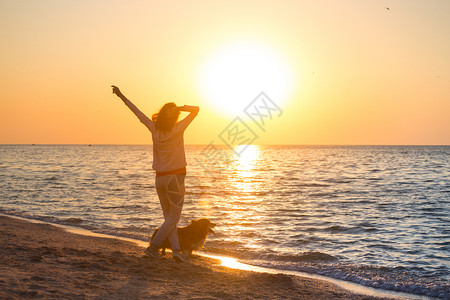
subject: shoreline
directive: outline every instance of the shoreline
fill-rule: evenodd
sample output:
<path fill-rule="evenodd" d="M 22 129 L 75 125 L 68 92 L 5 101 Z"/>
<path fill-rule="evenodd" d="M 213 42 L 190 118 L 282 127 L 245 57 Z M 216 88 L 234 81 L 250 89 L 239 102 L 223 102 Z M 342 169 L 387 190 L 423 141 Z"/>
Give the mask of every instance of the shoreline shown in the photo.
<path fill-rule="evenodd" d="M 333 284 L 351 293 L 368 296 L 378 297 L 378 298 L 423 300 L 434 299 L 426 296 L 376 288 L 371 287 L 352 282 L 316 274 L 299 271 L 288 270 L 264 267 L 241 263 L 237 259 L 203 251 L 196 251 L 195 255 L 216 260 L 218 265 L 228 268 L 244 271 L 273 274 L 281 274 L 323 281 Z M 5 217 L 14 218 L 22 221 L 40 224 L 47 224 L 73 234 L 94 237 L 114 239 L 130 242 L 144 249 L 148 246 L 147 242 L 137 239 L 96 232 L 80 227 L 50 222 L 37 219 L 28 218 L 0 213 L 0 217 Z"/>
<path fill-rule="evenodd" d="M 273 274 L 239 270 L 222 266 L 220 260 L 196 255 L 191 259 L 191 263 L 177 263 L 169 257 L 161 260 L 153 260 L 142 256 L 143 248 L 132 241 L 123 240 L 118 237 L 90 236 L 69 232 L 58 226 L 42 222 L 35 222 L 12 216 L 0 215 L 0 237 L 3 241 L 0 247 L 0 281 L 1 285 L 0 298 L 33 298 L 40 297 L 48 299 L 65 298 L 83 298 L 118 299 L 126 297 L 130 299 L 163 298 L 181 298 L 232 299 L 236 298 L 253 299 L 271 298 L 298 299 L 384 299 L 380 297 L 357 294 L 341 288 L 332 283 L 321 280 L 283 274 Z"/>

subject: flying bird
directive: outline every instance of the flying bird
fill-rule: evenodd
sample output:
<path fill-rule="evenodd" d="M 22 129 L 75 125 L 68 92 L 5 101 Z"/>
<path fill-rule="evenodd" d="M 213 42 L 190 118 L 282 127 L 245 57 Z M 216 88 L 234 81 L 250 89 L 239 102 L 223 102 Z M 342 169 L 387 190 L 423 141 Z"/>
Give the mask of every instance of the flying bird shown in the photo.
<path fill-rule="evenodd" d="M 388 7 L 384 7 L 388 10 L 390 10 L 390 8 Z"/>

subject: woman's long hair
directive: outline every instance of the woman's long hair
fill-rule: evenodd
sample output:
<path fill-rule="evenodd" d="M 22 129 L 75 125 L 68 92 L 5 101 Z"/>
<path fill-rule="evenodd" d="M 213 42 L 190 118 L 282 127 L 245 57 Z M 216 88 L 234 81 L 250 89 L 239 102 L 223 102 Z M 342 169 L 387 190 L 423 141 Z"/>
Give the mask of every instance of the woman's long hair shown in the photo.
<path fill-rule="evenodd" d="M 172 102 L 168 102 L 170 103 L 167 103 L 161 108 L 159 112 L 152 115 L 152 121 L 155 122 L 155 126 L 157 130 L 165 131 L 169 131 L 173 128 L 177 121 L 180 114 L 181 113 L 177 110 L 172 116 L 168 113 L 170 109 L 177 108 L 176 104 Z"/>

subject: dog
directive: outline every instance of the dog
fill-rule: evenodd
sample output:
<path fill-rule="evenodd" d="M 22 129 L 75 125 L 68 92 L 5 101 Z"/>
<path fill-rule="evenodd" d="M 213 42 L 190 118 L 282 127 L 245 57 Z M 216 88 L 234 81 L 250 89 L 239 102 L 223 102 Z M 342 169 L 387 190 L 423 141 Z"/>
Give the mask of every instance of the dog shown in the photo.
<path fill-rule="evenodd" d="M 215 236 L 215 232 L 211 229 L 217 225 L 214 223 L 210 222 L 210 220 L 206 218 L 196 220 L 192 220 L 189 225 L 185 227 L 181 227 L 177 228 L 180 247 L 183 253 L 189 257 L 192 255 L 192 251 L 197 250 L 203 246 L 209 233 L 213 233 Z M 162 254 L 165 255 L 165 249 L 170 248 L 171 250 L 171 245 L 167 237 L 160 246 L 162 250 Z M 149 243 L 153 240 L 159 229 L 158 227 L 154 232 Z"/>

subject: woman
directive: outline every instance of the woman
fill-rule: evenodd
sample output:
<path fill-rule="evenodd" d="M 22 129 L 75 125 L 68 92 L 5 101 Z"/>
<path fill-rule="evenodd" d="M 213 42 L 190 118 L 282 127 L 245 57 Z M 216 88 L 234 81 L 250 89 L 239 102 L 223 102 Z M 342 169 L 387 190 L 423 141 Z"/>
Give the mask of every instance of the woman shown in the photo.
<path fill-rule="evenodd" d="M 184 131 L 197 115 L 199 111 L 199 107 L 186 105 L 178 107 L 172 102 L 166 104 L 161 108 L 159 112 L 153 115 L 151 120 L 136 107 L 131 101 L 126 98 L 116 86 L 112 86 L 113 93 L 117 95 L 149 130 L 152 134 L 153 146 L 153 163 L 152 167 L 156 172 L 155 184 L 165 220 L 158 232 L 145 252 L 149 256 L 155 258 L 160 258 L 159 250 L 162 243 L 167 237 L 170 241 L 174 259 L 178 261 L 186 261 L 181 252 L 178 239 L 177 224 L 180 219 L 184 201 L 185 187 L 184 182 L 186 174 L 186 164 L 183 135 Z M 181 111 L 191 113 L 178 123 L 177 121 Z"/>

